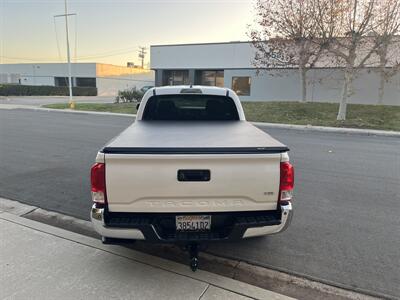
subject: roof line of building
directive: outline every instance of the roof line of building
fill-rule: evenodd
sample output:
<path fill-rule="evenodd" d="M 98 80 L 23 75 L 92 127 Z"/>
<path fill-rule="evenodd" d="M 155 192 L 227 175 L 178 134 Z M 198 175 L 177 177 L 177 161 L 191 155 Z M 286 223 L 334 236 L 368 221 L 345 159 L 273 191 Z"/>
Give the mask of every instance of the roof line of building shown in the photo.
<path fill-rule="evenodd" d="M 0 63 L 0 65 L 38 65 L 61 64 L 67 64 L 67 62 L 30 62 L 28 63 L 24 62 L 22 63 Z M 102 64 L 104 63 L 88 62 L 71 62 L 71 66 L 73 64 Z"/>
<path fill-rule="evenodd" d="M 66 62 L 30 62 L 28 63 L 24 62 L 22 63 L 0 63 L 0 67 L 2 65 L 52 65 L 69 64 Z M 106 65 L 118 67 L 127 68 L 132 68 L 125 65 L 119 65 L 110 63 L 92 62 L 71 62 L 71 65 L 93 64 L 96 65 Z M 147 69 L 142 69 L 145 70 L 149 70 Z"/>
<path fill-rule="evenodd" d="M 182 46 L 192 46 L 205 45 L 209 45 L 228 44 L 249 44 L 252 42 L 250 41 L 230 41 L 226 42 L 213 42 L 199 43 L 195 43 L 177 44 L 168 44 L 160 45 L 162 44 L 154 45 L 149 46 L 151 47 L 163 47 Z"/>
<path fill-rule="evenodd" d="M 251 41 L 228 41 L 226 42 L 211 42 L 197 43 L 193 43 L 173 44 L 159 44 L 149 46 L 151 47 L 166 47 L 185 46 L 190 46 L 205 45 L 209 45 L 228 44 L 250 44 L 253 42 Z M 400 35 L 395 35 L 395 38 L 400 38 Z M 341 39 L 345 39 L 349 37 L 340 37 Z M 268 42 L 268 40 L 264 40 L 261 42 Z"/>
<path fill-rule="evenodd" d="M 265 67 L 261 68 L 253 67 L 228 67 L 230 68 L 224 67 L 198 67 L 200 68 L 194 67 L 180 67 L 182 68 L 176 67 L 170 68 L 166 67 L 158 68 L 151 68 L 151 70 L 169 71 L 169 70 L 173 71 L 184 70 L 212 71 L 236 70 L 254 70 L 254 71 L 258 70 L 262 71 L 267 70 L 296 70 L 299 68 L 294 66 L 295 67 Z M 336 66 L 319 66 L 317 67 L 307 68 L 311 70 L 326 69 L 343 69 L 346 67 Z M 358 69 L 377 69 L 380 67 L 378 66 L 367 66 L 360 68 L 355 68 Z M 391 69 L 390 65 L 385 67 L 387 69 Z"/>

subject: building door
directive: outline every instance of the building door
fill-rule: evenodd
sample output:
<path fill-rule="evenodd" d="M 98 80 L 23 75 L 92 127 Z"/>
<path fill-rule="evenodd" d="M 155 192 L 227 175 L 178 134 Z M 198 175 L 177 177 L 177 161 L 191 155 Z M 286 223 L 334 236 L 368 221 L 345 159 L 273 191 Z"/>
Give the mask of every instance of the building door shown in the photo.
<path fill-rule="evenodd" d="M 187 70 L 164 70 L 163 75 L 163 85 L 185 85 L 189 84 L 189 71 Z"/>

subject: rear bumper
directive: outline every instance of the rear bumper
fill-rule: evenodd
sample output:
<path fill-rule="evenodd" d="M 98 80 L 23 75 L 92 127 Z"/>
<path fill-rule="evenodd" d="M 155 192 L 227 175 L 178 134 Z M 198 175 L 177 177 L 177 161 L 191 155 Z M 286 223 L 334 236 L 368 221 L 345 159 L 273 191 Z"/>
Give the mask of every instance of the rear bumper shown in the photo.
<path fill-rule="evenodd" d="M 141 231 L 135 228 L 123 228 L 107 227 L 104 221 L 105 217 L 105 208 L 97 208 L 95 203 L 92 207 L 90 215 L 93 226 L 96 232 L 103 237 L 116 238 L 121 239 L 125 239 L 144 240 L 145 238 Z"/>
<path fill-rule="evenodd" d="M 229 213 L 201 213 L 204 214 L 211 214 L 213 220 L 216 220 L 217 224 L 215 229 L 208 232 L 177 232 L 173 229 L 174 219 L 176 214 L 149 214 L 115 213 L 109 212 L 104 208 L 99 208 L 94 205 L 91 210 L 91 221 L 97 233 L 104 237 L 123 239 L 148 240 L 148 241 L 172 243 L 183 242 L 192 242 L 226 240 L 236 240 L 244 238 L 273 234 L 284 231 L 290 224 L 293 214 L 293 209 L 291 203 L 289 202 L 284 205 L 281 205 L 279 210 L 275 211 L 251 212 Z"/>
<path fill-rule="evenodd" d="M 245 232 L 243 236 L 243 238 L 255 237 L 256 236 L 266 235 L 273 234 L 285 231 L 287 229 L 291 222 L 293 215 L 293 209 L 292 205 L 289 201 L 286 205 L 281 205 L 281 223 L 278 225 L 255 227 L 248 228 Z"/>

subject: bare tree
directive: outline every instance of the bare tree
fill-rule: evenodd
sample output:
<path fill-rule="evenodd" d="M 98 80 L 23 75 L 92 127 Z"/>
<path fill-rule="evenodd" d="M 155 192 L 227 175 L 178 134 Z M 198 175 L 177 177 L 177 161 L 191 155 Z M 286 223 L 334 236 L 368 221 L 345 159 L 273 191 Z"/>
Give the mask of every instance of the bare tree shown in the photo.
<path fill-rule="evenodd" d="M 377 46 L 376 52 L 379 58 L 379 75 L 380 75 L 378 104 L 383 104 L 383 100 L 385 88 L 385 83 L 392 77 L 400 71 L 399 51 L 397 47 L 400 47 L 400 37 L 396 36 L 400 30 L 400 0 L 380 0 L 377 4 L 377 19 L 376 26 L 372 26 L 372 30 L 374 38 L 374 42 Z M 388 62 L 392 67 L 387 68 Z"/>
<path fill-rule="evenodd" d="M 255 7 L 257 14 L 255 22 L 255 27 L 251 29 L 249 34 L 251 38 L 253 47 L 257 50 L 253 62 L 257 69 L 262 69 L 274 67 L 286 67 L 298 68 L 300 76 L 302 101 L 307 101 L 307 71 L 314 66 L 321 54 L 321 49 L 318 44 L 311 41 L 314 37 L 315 30 L 314 19 L 311 15 L 311 6 L 312 2 L 308 0 L 257 0 Z"/>
<path fill-rule="evenodd" d="M 314 39 L 314 42 L 323 47 L 336 59 L 338 65 L 344 67 L 344 81 L 342 95 L 340 102 L 337 120 L 346 120 L 347 100 L 353 93 L 353 81 L 357 72 L 371 62 L 371 58 L 379 47 L 381 43 L 373 43 L 371 37 L 371 29 L 376 25 L 375 14 L 376 0 L 313 0 L 315 23 L 318 28 L 318 39 Z"/>

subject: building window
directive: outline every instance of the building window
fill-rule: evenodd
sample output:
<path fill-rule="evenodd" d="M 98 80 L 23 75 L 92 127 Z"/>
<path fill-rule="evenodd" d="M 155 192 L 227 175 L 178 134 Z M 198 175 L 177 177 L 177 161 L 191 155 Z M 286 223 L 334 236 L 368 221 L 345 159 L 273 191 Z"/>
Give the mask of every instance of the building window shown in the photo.
<path fill-rule="evenodd" d="M 77 77 L 75 81 L 75 85 L 78 87 L 96 87 L 96 78 L 81 78 Z"/>
<path fill-rule="evenodd" d="M 55 79 L 55 86 L 57 86 L 64 87 L 69 85 L 68 82 L 68 77 L 57 77 L 53 78 Z"/>
<path fill-rule="evenodd" d="M 214 86 L 223 87 L 224 85 L 224 71 L 222 70 L 203 70 L 201 71 L 197 71 L 196 74 L 196 84 L 204 85 L 209 86 Z"/>
<path fill-rule="evenodd" d="M 164 72 L 163 81 L 163 85 L 185 85 L 189 84 L 189 74 L 188 70 L 165 70 Z"/>
<path fill-rule="evenodd" d="M 234 90 L 237 95 L 245 96 L 249 96 L 250 95 L 251 81 L 251 77 L 232 77 L 232 90 Z"/>

